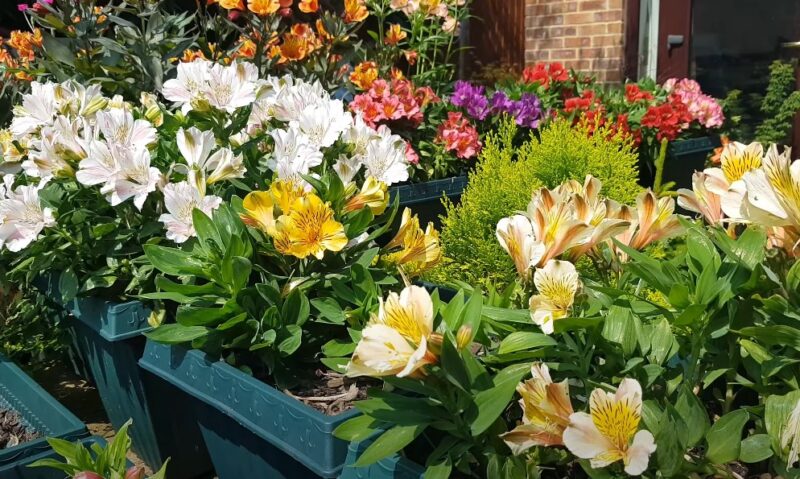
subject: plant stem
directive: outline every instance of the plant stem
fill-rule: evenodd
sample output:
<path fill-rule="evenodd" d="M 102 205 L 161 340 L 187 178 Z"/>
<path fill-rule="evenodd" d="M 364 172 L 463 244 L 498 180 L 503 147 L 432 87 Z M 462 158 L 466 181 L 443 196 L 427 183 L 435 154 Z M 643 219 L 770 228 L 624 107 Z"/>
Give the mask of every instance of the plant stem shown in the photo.
<path fill-rule="evenodd" d="M 656 194 L 660 194 L 661 192 L 663 177 L 663 171 L 668 147 L 668 143 L 669 143 L 667 139 L 662 139 L 661 142 L 659 154 L 656 160 L 655 165 L 656 169 L 654 183 L 653 188 Z"/>

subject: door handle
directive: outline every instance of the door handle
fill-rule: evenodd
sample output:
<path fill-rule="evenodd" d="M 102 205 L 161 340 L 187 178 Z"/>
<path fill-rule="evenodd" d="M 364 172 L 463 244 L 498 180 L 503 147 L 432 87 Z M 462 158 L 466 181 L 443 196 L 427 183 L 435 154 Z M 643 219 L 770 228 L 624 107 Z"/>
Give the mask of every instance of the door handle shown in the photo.
<path fill-rule="evenodd" d="M 684 41 L 684 35 L 672 34 L 667 34 L 667 46 L 668 52 L 675 48 L 683 45 Z"/>
<path fill-rule="evenodd" d="M 780 44 L 781 47 L 785 49 L 800 49 L 800 41 L 794 41 L 792 42 L 784 42 Z"/>

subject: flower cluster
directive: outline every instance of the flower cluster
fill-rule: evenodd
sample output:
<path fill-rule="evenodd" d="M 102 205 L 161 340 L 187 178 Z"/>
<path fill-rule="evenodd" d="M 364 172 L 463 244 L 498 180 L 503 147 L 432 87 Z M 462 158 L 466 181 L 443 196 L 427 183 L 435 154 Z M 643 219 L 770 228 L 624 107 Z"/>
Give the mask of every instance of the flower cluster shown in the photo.
<path fill-rule="evenodd" d="M 686 105 L 676 95 L 671 95 L 667 102 L 657 105 L 650 106 L 647 110 L 641 121 L 642 127 L 649 128 L 656 131 L 656 138 L 658 141 L 667 140 L 671 141 L 676 139 L 681 132 L 689 127 L 692 117 Z"/>
<path fill-rule="evenodd" d="M 680 189 L 678 202 L 681 207 L 700 214 L 711 225 L 738 224 L 756 224 L 766 227 L 772 246 L 783 250 L 792 257 L 799 257 L 800 220 L 800 176 L 797 169 L 800 163 L 791 160 L 791 151 L 788 147 L 781 153 L 776 145 L 771 145 L 765 153 L 762 145 L 756 142 L 746 145 L 736 142 L 731 142 L 723 148 L 719 167 L 708 168 L 702 172 L 694 172 L 692 190 Z"/>
<path fill-rule="evenodd" d="M 424 110 L 428 104 L 439 101 L 439 99 L 429 87 L 422 87 L 416 88 L 410 80 L 404 79 L 395 79 L 388 82 L 382 79 L 377 79 L 372 82 L 368 91 L 356 96 L 350 105 L 350 110 L 361 114 L 368 125 L 372 127 L 379 125 L 401 126 L 406 125 L 411 128 L 415 128 L 424 120 Z"/>
<path fill-rule="evenodd" d="M 463 159 L 469 159 L 475 157 L 480 151 L 482 145 L 477 130 L 458 112 L 449 112 L 447 120 L 441 123 L 438 129 L 436 141 L 444 145 L 446 150 L 455 152 L 457 157 Z"/>
<path fill-rule="evenodd" d="M 394 10 L 404 12 L 408 17 L 421 16 L 427 19 L 438 19 L 442 21 L 442 30 L 448 33 L 454 34 L 458 32 L 459 28 L 459 23 L 451 10 L 462 7 L 466 4 L 466 0 L 391 0 L 390 7 Z"/>
<path fill-rule="evenodd" d="M 25 81 L 29 81 L 33 80 L 33 76 L 28 72 L 31 63 L 36 57 L 37 51 L 42 48 L 42 34 L 40 29 L 36 28 L 31 32 L 25 32 L 18 30 L 11 31 L 10 37 L 6 40 L 0 37 L 0 68 L 4 73 L 4 77 L 12 77 L 18 80 Z"/>
<path fill-rule="evenodd" d="M 686 78 L 680 80 L 673 78 L 667 80 L 663 85 L 664 90 L 668 93 L 677 97 L 687 108 L 692 120 L 696 121 L 701 125 L 707 128 L 717 128 L 723 125 L 724 120 L 724 116 L 721 105 L 712 97 L 703 93 L 699 84 L 694 80 Z"/>
<path fill-rule="evenodd" d="M 548 64 L 541 62 L 532 66 L 526 67 L 523 72 L 522 77 L 523 82 L 528 83 L 535 83 L 546 89 L 550 87 L 552 83 L 560 83 L 567 82 L 570 78 L 570 73 L 561 63 L 555 62 Z"/>
<path fill-rule="evenodd" d="M 458 80 L 455 85 L 454 93 L 449 99 L 451 104 L 464 110 L 471 118 L 481 121 L 486 120 L 489 115 L 499 115 L 506 114 L 514 118 L 518 125 L 534 129 L 538 127 L 544 115 L 539 97 L 532 93 L 522 93 L 518 100 L 511 99 L 505 91 L 497 90 L 491 96 L 491 100 L 486 94 L 485 87 Z"/>
<path fill-rule="evenodd" d="M 563 255 L 573 262 L 586 254 L 598 259 L 602 257 L 600 249 L 603 245 L 616 251 L 614 239 L 639 251 L 654 242 L 670 237 L 680 232 L 680 225 L 674 213 L 675 202 L 669 198 L 658 199 L 649 189 L 639 195 L 635 209 L 600 196 L 601 182 L 588 175 L 583 185 L 573 180 L 552 189 L 542 188 L 535 192 L 526 212 L 502 219 L 497 223 L 496 233 L 498 241 L 511 258 L 523 283 L 530 283 L 532 268 L 536 268 L 532 279 L 538 293 L 530 298 L 529 304 L 533 321 L 542 328 L 543 333 L 551 334 L 554 330 L 554 321 L 568 316 L 579 286 L 578 276 L 572 263 L 554 259 Z M 624 255 L 620 253 L 614 256 L 624 260 Z"/>

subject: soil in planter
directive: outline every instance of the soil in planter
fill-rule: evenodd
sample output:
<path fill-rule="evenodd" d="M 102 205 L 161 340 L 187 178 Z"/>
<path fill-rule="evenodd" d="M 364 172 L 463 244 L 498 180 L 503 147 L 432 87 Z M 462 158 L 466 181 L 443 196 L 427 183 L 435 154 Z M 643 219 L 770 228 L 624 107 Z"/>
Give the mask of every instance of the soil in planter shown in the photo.
<path fill-rule="evenodd" d="M 40 434 L 29 427 L 25 425 L 20 415 L 16 411 L 8 409 L 0 409 L 0 449 L 10 448 L 26 442 L 39 438 Z"/>
<path fill-rule="evenodd" d="M 341 374 L 328 370 L 316 369 L 315 374 L 315 381 L 295 387 L 291 390 L 283 390 L 284 393 L 327 415 L 336 415 L 351 409 L 356 401 L 366 399 L 368 388 L 379 386 L 378 382 L 368 378 L 348 378 Z"/>

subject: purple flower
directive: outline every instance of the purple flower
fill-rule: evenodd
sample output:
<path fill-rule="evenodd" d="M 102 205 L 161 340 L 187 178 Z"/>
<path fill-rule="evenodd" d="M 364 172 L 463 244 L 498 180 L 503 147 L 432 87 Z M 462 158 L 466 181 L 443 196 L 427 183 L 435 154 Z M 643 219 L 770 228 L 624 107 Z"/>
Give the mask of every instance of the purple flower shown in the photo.
<path fill-rule="evenodd" d="M 465 109 L 468 115 L 479 120 L 484 120 L 489 113 L 489 109 L 488 100 L 485 95 L 483 86 L 474 86 L 467 82 L 463 81 L 457 81 L 455 85 L 455 90 L 450 99 L 451 103 L 456 106 Z"/>
<path fill-rule="evenodd" d="M 529 128 L 537 128 L 541 119 L 542 119 L 543 113 L 541 106 L 541 102 L 536 95 L 529 93 L 523 93 L 520 100 L 518 102 L 518 110 L 516 116 L 516 123 L 521 126 L 525 126 Z"/>
<path fill-rule="evenodd" d="M 55 0 L 38 0 L 39 3 L 42 4 L 52 5 L 54 1 Z"/>
<path fill-rule="evenodd" d="M 23 12 L 27 11 L 29 7 L 27 4 L 23 3 L 19 4 L 17 6 L 18 11 Z"/>
<path fill-rule="evenodd" d="M 513 116 L 516 111 L 516 102 L 510 99 L 506 93 L 502 91 L 496 91 L 492 97 L 492 110 L 493 114 L 507 113 Z"/>

